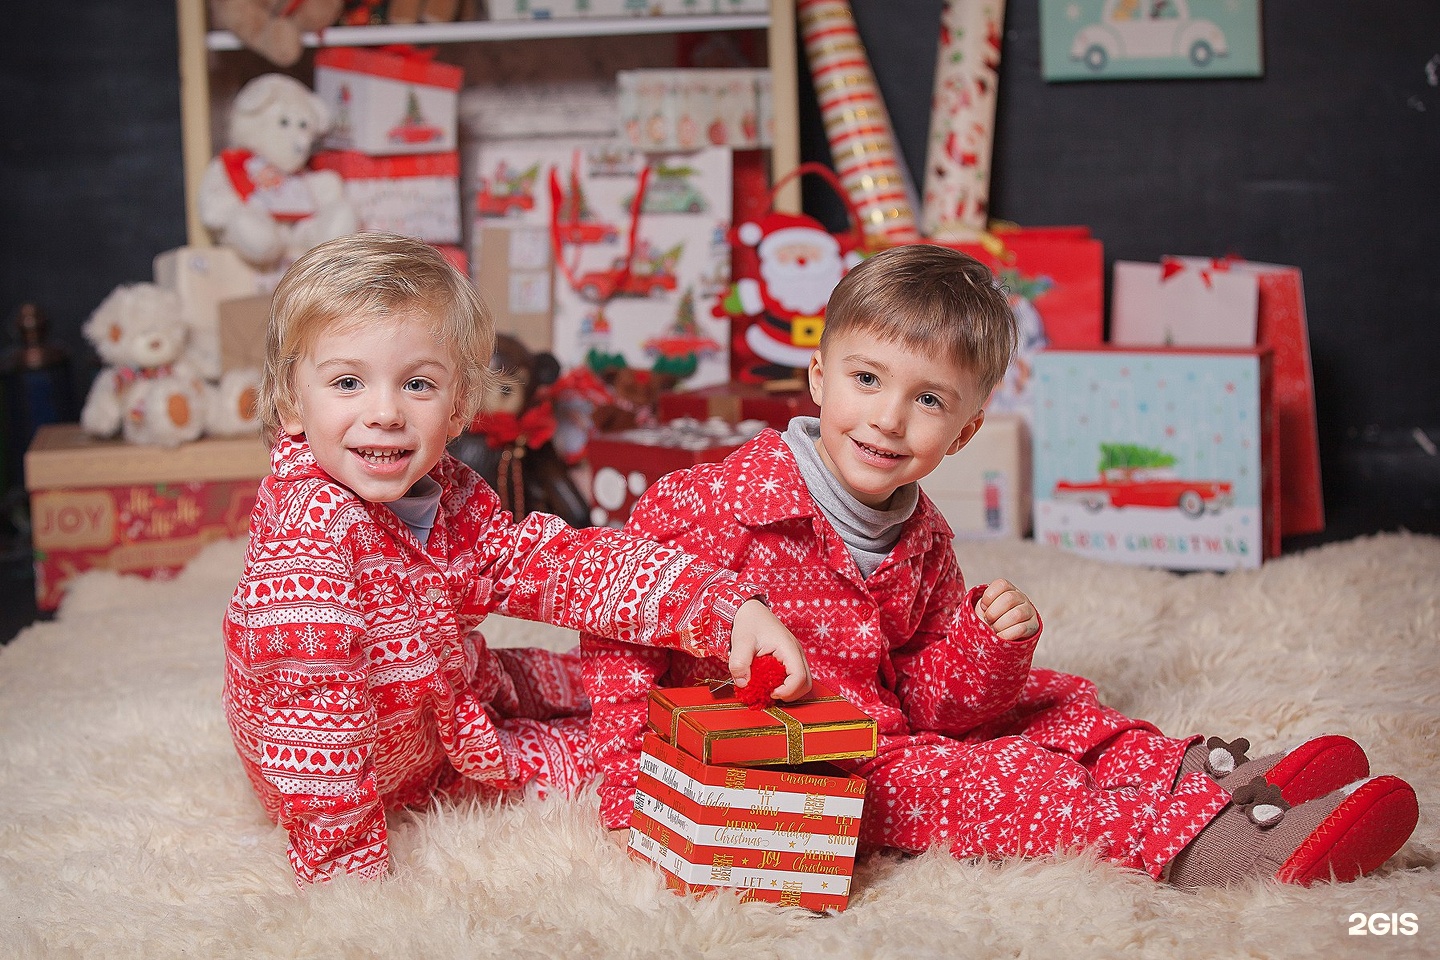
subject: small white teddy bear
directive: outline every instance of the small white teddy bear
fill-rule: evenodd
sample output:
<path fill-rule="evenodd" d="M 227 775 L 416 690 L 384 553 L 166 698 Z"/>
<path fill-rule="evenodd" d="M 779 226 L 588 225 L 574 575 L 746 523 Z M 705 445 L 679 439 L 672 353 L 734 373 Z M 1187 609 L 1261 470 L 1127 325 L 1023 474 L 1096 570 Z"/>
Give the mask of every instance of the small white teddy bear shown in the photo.
<path fill-rule="evenodd" d="M 198 201 L 200 219 L 221 244 L 235 250 L 249 265 L 267 271 L 323 242 L 358 231 L 358 215 L 344 193 L 342 178 L 335 171 L 308 171 L 304 169 L 316 140 L 329 128 L 331 117 L 324 101 L 297 80 L 283 74 L 271 73 L 256 77 L 243 86 L 233 102 L 229 126 L 230 147 L 211 160 L 202 179 Z"/>
<path fill-rule="evenodd" d="M 84 336 L 94 346 L 104 366 L 92 384 L 79 419 L 85 432 L 105 439 L 119 434 L 131 443 L 171 446 L 198 438 L 204 432 L 207 386 L 185 357 L 190 330 L 176 293 L 149 282 L 118 286 L 103 300 L 81 328 Z"/>

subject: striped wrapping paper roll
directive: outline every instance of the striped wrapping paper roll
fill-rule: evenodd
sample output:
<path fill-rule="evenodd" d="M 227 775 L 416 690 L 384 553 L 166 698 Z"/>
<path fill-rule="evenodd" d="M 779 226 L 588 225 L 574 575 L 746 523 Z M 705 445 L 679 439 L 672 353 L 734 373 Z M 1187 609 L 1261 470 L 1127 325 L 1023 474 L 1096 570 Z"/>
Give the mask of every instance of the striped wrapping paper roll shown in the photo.
<path fill-rule="evenodd" d="M 862 217 L 862 227 L 869 242 L 880 247 L 918 241 L 913 193 L 901 163 L 891 124 L 847 0 L 798 0 L 797 11 L 798 21 L 837 175 Z"/>
<path fill-rule="evenodd" d="M 971 240 L 987 227 L 991 164 L 1005 0 L 946 0 L 942 16 L 922 205 L 922 226 L 925 236 L 940 240 Z"/>

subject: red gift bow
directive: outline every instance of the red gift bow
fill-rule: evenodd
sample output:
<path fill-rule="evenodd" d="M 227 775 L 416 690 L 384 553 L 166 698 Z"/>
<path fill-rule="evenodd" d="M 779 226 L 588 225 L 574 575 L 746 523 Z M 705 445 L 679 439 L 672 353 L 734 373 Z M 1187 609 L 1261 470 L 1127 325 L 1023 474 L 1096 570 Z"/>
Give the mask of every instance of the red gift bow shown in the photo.
<path fill-rule="evenodd" d="M 547 401 L 533 407 L 519 417 L 507 412 L 483 413 L 476 417 L 471 426 L 471 431 L 484 435 L 488 446 L 494 449 L 499 449 L 518 442 L 529 449 L 537 449 L 554 437 L 556 422 L 551 404 Z"/>

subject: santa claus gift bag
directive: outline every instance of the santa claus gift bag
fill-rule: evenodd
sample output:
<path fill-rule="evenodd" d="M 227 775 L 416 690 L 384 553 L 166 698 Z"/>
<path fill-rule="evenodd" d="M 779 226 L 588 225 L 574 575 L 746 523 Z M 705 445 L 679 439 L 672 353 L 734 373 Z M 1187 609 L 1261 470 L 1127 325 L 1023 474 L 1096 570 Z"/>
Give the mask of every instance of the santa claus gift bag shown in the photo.
<path fill-rule="evenodd" d="M 736 382 L 777 384 L 802 379 L 823 330 L 824 315 L 829 296 L 844 274 L 868 252 L 858 212 L 834 173 L 825 165 L 808 161 L 780 179 L 772 189 L 767 213 L 741 221 L 731 233 L 733 283 L 714 306 L 714 316 L 731 318 L 731 376 Z M 845 202 L 852 228 L 843 234 L 832 234 L 817 220 L 807 215 L 773 210 L 775 195 L 791 180 L 807 172 L 823 177 Z"/>

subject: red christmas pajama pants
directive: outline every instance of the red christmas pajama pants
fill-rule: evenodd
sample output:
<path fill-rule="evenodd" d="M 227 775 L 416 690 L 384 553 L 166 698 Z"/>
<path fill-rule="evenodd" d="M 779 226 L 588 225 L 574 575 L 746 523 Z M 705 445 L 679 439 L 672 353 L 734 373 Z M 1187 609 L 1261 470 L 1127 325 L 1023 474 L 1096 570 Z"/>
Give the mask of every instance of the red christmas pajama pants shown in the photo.
<path fill-rule="evenodd" d="M 1180 740 L 1165 737 L 1150 723 L 1129 718 L 1099 703 L 1093 684 L 1083 678 L 1034 669 L 1016 709 L 957 740 L 931 733 L 882 739 L 880 756 L 857 767 L 868 783 L 861 843 L 916 852 L 943 843 L 959 858 L 1037 857 L 1087 847 L 1110 861 L 1159 877 L 1165 865 L 1230 801 L 1228 792 L 1205 774 L 1194 774 L 1174 784 L 1183 752 L 1199 738 Z"/>

